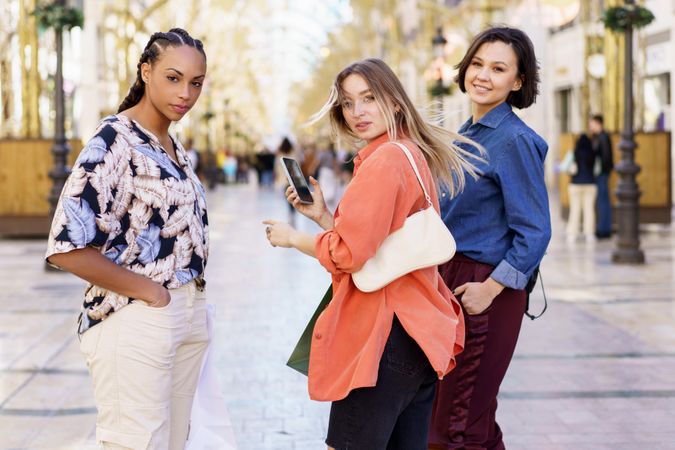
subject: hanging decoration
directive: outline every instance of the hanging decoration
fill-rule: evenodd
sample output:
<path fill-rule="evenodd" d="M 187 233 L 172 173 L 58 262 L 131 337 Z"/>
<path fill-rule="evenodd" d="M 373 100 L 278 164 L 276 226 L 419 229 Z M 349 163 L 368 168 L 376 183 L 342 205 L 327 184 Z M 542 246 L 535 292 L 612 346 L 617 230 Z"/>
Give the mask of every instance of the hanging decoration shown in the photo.
<path fill-rule="evenodd" d="M 432 84 L 428 89 L 430 97 L 436 97 L 447 96 L 451 95 L 452 91 L 450 85 L 444 85 L 443 83 L 436 82 Z"/>
<path fill-rule="evenodd" d="M 655 18 L 652 12 L 647 8 L 637 5 L 628 5 L 612 7 L 604 11 L 602 18 L 605 27 L 616 33 L 621 33 L 626 31 L 630 27 L 637 29 L 645 27 L 652 22 Z"/>
<path fill-rule="evenodd" d="M 69 30 L 76 27 L 82 27 L 84 18 L 82 12 L 79 8 L 71 7 L 54 2 L 45 4 L 41 4 L 31 13 L 36 19 L 40 27 L 44 29 L 49 29 L 53 28 L 57 31 Z"/>

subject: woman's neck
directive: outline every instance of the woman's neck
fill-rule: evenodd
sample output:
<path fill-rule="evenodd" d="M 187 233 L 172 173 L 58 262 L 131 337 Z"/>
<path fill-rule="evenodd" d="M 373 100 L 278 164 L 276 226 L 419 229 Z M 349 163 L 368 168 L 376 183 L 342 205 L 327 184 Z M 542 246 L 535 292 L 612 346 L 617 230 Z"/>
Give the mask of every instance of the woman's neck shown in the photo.
<path fill-rule="evenodd" d="M 472 103 L 472 123 L 476 123 L 482 119 L 486 115 L 491 111 L 503 103 L 503 102 L 496 105 L 485 106 L 474 103 Z"/>
<path fill-rule="evenodd" d="M 151 102 L 147 100 L 147 97 L 143 97 L 139 103 L 131 108 L 123 112 L 123 114 L 138 122 L 141 126 L 155 135 L 160 141 L 168 137 L 168 131 L 171 121 L 169 120 L 157 110 Z"/>

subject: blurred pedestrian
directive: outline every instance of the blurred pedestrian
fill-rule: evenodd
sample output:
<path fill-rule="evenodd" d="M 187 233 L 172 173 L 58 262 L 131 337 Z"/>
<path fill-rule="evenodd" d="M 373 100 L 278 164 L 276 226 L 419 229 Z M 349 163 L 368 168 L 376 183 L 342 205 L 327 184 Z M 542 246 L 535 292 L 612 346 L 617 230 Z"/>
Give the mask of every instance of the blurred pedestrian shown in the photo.
<path fill-rule="evenodd" d="M 454 198 L 442 191 L 440 204 L 443 220 L 456 238 L 457 256 L 440 268 L 443 278 L 462 304 L 466 322 L 466 340 L 464 352 L 458 356 L 456 369 L 438 383 L 429 442 L 432 448 L 504 449 L 501 430 L 496 422 L 497 393 L 512 358 L 526 306 L 526 285 L 543 258 L 551 233 L 547 191 L 544 181 L 544 161 L 548 148 L 546 143 L 512 111 L 512 107 L 523 109 L 534 103 L 538 93 L 539 73 L 533 46 L 528 36 L 520 30 L 507 27 L 493 27 L 485 30 L 475 37 L 458 66 L 457 82 L 461 91 L 467 94 L 471 103 L 472 117 L 460 127 L 459 133 L 481 144 L 487 152 L 488 161 L 477 166 L 482 176 L 476 181 L 468 177 L 464 191 Z M 469 151 L 476 151 L 471 147 L 460 144 Z"/>
<path fill-rule="evenodd" d="M 238 162 L 236 158 L 231 151 L 226 151 L 224 160 L 223 161 L 223 171 L 226 184 L 232 184 L 236 182 L 236 177 L 238 166 Z"/>
<path fill-rule="evenodd" d="M 256 155 L 256 162 L 255 166 L 258 174 L 258 182 L 259 186 L 267 188 L 273 187 L 274 183 L 275 155 L 265 145 Z"/>
<path fill-rule="evenodd" d="M 351 64 L 337 75 L 328 101 L 314 119 L 327 115 L 341 138 L 366 143 L 355 158 L 354 176 L 334 216 L 328 211 L 319 183 L 312 177 L 314 204 L 302 205 L 292 187 L 287 190 L 288 198 L 299 212 L 314 221 L 326 231 L 315 236 L 296 230 L 285 223 L 268 220 L 267 236 L 273 246 L 291 247 L 316 258 L 332 275 L 333 299 L 316 322 L 309 365 L 309 391 L 311 399 L 332 401 L 326 442 L 332 449 L 405 450 L 426 450 L 429 422 L 436 381 L 455 366 L 455 357 L 463 346 L 464 328 L 460 306 L 441 279 L 436 266 L 419 269 L 402 276 L 381 289 L 370 293 L 358 291 L 350 274 L 359 270 L 391 232 L 401 228 L 407 216 L 427 207 L 429 201 L 439 209 L 434 177 L 447 184 L 450 192 L 455 193 L 462 188 L 466 172 L 476 175 L 466 153 L 451 142 L 462 137 L 425 121 L 413 105 L 393 71 L 380 59 L 367 59 Z M 394 142 L 403 143 L 412 154 L 430 199 L 426 198 L 413 168 L 405 153 Z"/>
<path fill-rule="evenodd" d="M 307 180 L 311 177 L 318 179 L 318 171 L 320 164 L 320 156 L 317 150 L 316 144 L 312 143 L 307 145 L 303 149 L 300 164 L 301 162 L 301 169 Z"/>
<path fill-rule="evenodd" d="M 600 172 L 596 175 L 597 197 L 596 204 L 597 218 L 595 234 L 598 239 L 605 239 L 611 237 L 612 225 L 612 208 L 609 193 L 609 179 L 614 166 L 613 161 L 613 153 L 611 140 L 608 134 L 604 129 L 604 120 L 602 115 L 593 115 L 589 122 L 589 131 L 592 139 L 593 149 L 600 161 Z"/>
<path fill-rule="evenodd" d="M 237 162 L 236 183 L 241 183 L 248 184 L 249 180 L 249 172 L 251 168 L 249 163 L 250 159 L 249 154 L 241 155 L 236 157 Z"/>
<path fill-rule="evenodd" d="M 216 186 L 218 182 L 219 176 L 221 172 L 218 166 L 216 153 L 207 149 L 204 153 L 203 163 L 203 171 L 209 190 L 213 190 Z"/>
<path fill-rule="evenodd" d="M 181 144 L 169 132 L 170 123 L 180 120 L 194 105 L 201 93 L 206 71 L 206 58 L 202 44 L 182 29 L 174 28 L 169 31 L 153 33 L 140 58 L 135 82 L 115 115 L 102 120 L 94 136 L 83 149 L 64 187 L 52 224 L 46 256 L 49 263 L 73 273 L 88 282 L 79 323 L 80 346 L 93 379 L 97 412 L 96 439 L 107 449 L 184 449 L 187 440 L 192 403 L 204 354 L 209 342 L 203 275 L 208 253 L 208 231 L 204 191 Z"/>
<path fill-rule="evenodd" d="M 327 149 L 321 151 L 319 155 L 319 162 L 317 172 L 317 178 L 327 205 L 332 213 L 335 209 L 339 200 L 339 184 L 340 180 L 338 175 L 339 167 L 337 162 L 335 150 L 331 142 Z"/>
<path fill-rule="evenodd" d="M 187 140 L 186 150 L 190 164 L 194 172 L 199 176 L 201 175 L 200 156 L 199 152 L 197 150 L 194 145 L 193 139 L 191 138 Z"/>
<path fill-rule="evenodd" d="M 225 170 L 225 166 L 228 154 L 228 149 L 227 151 L 223 146 L 216 151 L 216 166 L 218 170 L 217 175 L 217 183 L 226 183 L 227 181 Z"/>
<path fill-rule="evenodd" d="M 574 154 L 574 159 L 577 169 L 576 173 L 572 174 L 568 187 L 569 205 L 569 214 L 567 228 L 567 241 L 572 244 L 578 239 L 580 227 L 583 231 L 583 235 L 586 242 L 594 242 L 595 238 L 595 205 L 597 189 L 594 171 L 596 156 L 591 139 L 585 134 L 581 134 L 575 143 Z"/>

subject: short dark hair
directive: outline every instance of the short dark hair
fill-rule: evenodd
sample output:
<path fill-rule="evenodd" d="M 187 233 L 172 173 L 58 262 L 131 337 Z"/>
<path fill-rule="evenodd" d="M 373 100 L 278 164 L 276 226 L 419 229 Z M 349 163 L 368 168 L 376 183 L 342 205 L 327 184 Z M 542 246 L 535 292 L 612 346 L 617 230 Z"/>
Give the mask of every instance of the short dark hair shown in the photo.
<path fill-rule="evenodd" d="M 591 116 L 591 120 L 594 121 L 598 122 L 600 125 L 604 125 L 604 119 L 603 115 L 600 114 L 596 114 Z"/>
<path fill-rule="evenodd" d="M 518 58 L 518 74 L 521 78 L 522 86 L 518 91 L 512 91 L 505 101 L 510 105 L 520 109 L 529 107 L 534 103 L 539 92 L 540 77 L 539 72 L 539 65 L 536 59 L 533 45 L 528 35 L 519 29 L 503 26 L 496 26 L 484 30 L 474 38 L 462 60 L 455 68 L 459 71 L 455 79 L 461 91 L 466 92 L 464 81 L 467 70 L 479 48 L 484 44 L 499 41 L 511 46 Z"/>

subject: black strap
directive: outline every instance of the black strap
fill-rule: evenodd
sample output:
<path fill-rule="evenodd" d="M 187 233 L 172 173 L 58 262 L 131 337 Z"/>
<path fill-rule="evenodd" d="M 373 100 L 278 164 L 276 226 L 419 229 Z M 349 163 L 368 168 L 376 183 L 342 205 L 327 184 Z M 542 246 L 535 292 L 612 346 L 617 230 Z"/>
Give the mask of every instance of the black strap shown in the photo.
<path fill-rule="evenodd" d="M 529 302 L 532 289 L 527 289 L 526 300 L 526 308 L 525 315 L 532 320 L 534 320 L 542 316 L 547 309 L 547 300 L 545 291 L 544 287 L 543 278 L 540 271 L 538 267 L 532 277 L 534 280 L 532 283 L 532 287 L 534 287 L 534 283 L 536 283 L 537 277 L 539 278 L 542 290 L 544 301 L 544 306 L 540 313 L 536 315 L 531 314 L 529 311 L 530 302 Z"/>

